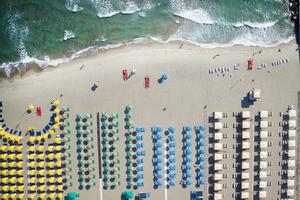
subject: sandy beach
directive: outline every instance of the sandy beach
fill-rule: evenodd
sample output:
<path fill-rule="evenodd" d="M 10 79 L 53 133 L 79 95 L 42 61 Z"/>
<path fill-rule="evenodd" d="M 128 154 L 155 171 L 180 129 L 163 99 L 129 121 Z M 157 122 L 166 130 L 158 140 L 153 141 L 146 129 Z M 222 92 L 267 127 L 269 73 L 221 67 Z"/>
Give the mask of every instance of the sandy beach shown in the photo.
<path fill-rule="evenodd" d="M 77 59 L 57 67 L 49 67 L 40 72 L 28 71 L 21 77 L 17 75 L 13 78 L 0 78 L 0 99 L 4 105 L 3 115 L 8 125 L 12 128 L 18 127 L 24 132 L 29 126 L 41 129 L 49 120 L 50 102 L 55 98 L 59 99 L 62 105 L 70 107 L 71 113 L 72 146 L 71 150 L 73 158 L 73 186 L 67 190 L 80 193 L 82 199 L 100 199 L 107 200 L 120 199 L 121 193 L 126 190 L 124 128 L 124 107 L 129 104 L 133 106 L 133 123 L 135 127 L 143 125 L 146 129 L 144 144 L 147 154 L 145 158 L 145 187 L 133 192 L 151 192 L 151 199 L 157 200 L 176 199 L 188 199 L 191 190 L 196 190 L 193 176 L 193 186 L 183 189 L 180 184 L 181 173 L 180 168 L 182 159 L 181 154 L 182 126 L 189 125 L 193 126 L 203 124 L 208 128 L 213 125 L 207 120 L 215 110 L 230 113 L 249 109 L 243 106 L 241 102 L 249 90 L 256 88 L 261 89 L 261 101 L 257 102 L 250 110 L 254 113 L 264 109 L 276 113 L 274 120 L 280 121 L 279 113 L 286 111 L 289 104 L 297 107 L 297 93 L 300 89 L 300 67 L 296 41 L 269 48 L 239 46 L 228 48 L 205 49 L 186 43 L 173 43 L 161 44 L 149 42 L 142 44 L 134 44 L 111 50 L 93 56 Z M 88 191 L 78 189 L 78 182 L 75 140 L 75 117 L 77 113 L 92 113 L 95 117 L 97 112 L 120 113 L 120 138 L 117 149 L 120 153 L 121 165 L 121 186 L 114 190 L 100 190 L 99 180 L 97 171 L 97 185 Z M 153 189 L 151 157 L 152 159 L 152 147 L 150 127 L 155 126 L 160 126 L 164 129 L 174 125 L 177 145 L 176 160 L 176 187 L 166 190 L 162 186 L 158 190 Z M 33 114 L 24 114 L 29 103 L 43 108 L 43 114 L 40 119 Z M 278 199 L 277 191 L 280 187 L 274 178 L 272 187 L 268 188 L 269 199 Z M 209 179 L 211 175 L 208 170 L 210 164 L 207 161 L 206 177 L 208 182 L 201 189 L 204 193 L 205 200 L 210 197 L 209 187 Z M 126 81 L 122 80 L 122 69 L 136 69 L 136 74 Z M 209 74 L 209 69 L 231 66 L 230 72 Z M 230 184 L 224 193 L 224 199 L 231 199 L 234 190 Z M 289 62 L 273 67 L 271 63 L 276 60 L 288 58 Z M 251 56 L 254 60 L 254 70 L 247 71 L 247 61 Z M 150 88 L 146 89 L 143 84 L 145 75 L 150 77 Z M 169 75 L 168 80 L 161 83 L 157 83 L 163 72 Z M 210 132 L 206 131 L 207 136 L 205 140 L 208 145 L 207 150 L 210 146 L 209 138 Z M 100 84 L 94 92 L 91 88 L 97 80 Z M 195 150 L 195 133 L 192 137 L 192 149 Z M 263 63 L 267 63 L 267 68 L 257 69 Z M 92 119 L 94 123 L 93 128 L 96 133 L 96 117 Z M 230 134 L 234 131 L 231 124 L 227 134 Z M 272 168 L 276 176 L 279 168 Z M 228 180 L 232 178 L 230 174 L 232 172 L 228 169 Z M 233 69 L 236 64 L 240 66 L 238 70 Z M 278 124 L 273 131 L 278 132 Z M 278 141 L 272 148 L 278 147 Z M 98 163 L 97 156 L 95 156 L 96 163 Z M 25 136 L 22 141 L 27 141 Z M 231 119 L 230 123 L 236 123 Z M 193 151 L 193 162 L 195 156 Z M 232 168 L 231 164 L 228 168 Z"/>

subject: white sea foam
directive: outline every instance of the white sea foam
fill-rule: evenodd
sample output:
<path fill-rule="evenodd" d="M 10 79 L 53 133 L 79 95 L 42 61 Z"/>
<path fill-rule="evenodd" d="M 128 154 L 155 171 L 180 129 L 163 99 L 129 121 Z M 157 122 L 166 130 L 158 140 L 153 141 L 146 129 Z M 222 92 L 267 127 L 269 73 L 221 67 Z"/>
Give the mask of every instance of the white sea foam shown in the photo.
<path fill-rule="evenodd" d="M 278 22 L 276 21 L 269 21 L 260 23 L 256 22 L 253 22 L 247 21 L 245 22 L 240 22 L 233 24 L 234 27 L 238 27 L 247 26 L 253 28 L 269 28 L 273 26 Z"/>
<path fill-rule="evenodd" d="M 84 9 L 82 8 L 84 7 L 81 7 L 78 5 L 80 1 L 81 0 L 66 0 L 66 5 L 65 5 L 67 10 L 74 12 L 78 12 Z"/>
<path fill-rule="evenodd" d="M 180 17 L 193 21 L 200 24 L 213 24 L 215 22 L 208 13 L 204 10 L 199 8 L 200 9 L 189 10 L 177 12 L 173 12 L 174 15 Z"/>
<path fill-rule="evenodd" d="M 130 14 L 140 11 L 140 9 L 136 4 L 134 1 L 128 1 L 126 2 L 120 1 L 120 5 L 121 13 L 124 14 Z"/>
<path fill-rule="evenodd" d="M 92 3 L 95 9 L 96 9 L 97 15 L 100 18 L 104 18 L 111 17 L 119 13 L 119 11 L 114 9 L 114 8 L 110 0 L 91 0 Z"/>

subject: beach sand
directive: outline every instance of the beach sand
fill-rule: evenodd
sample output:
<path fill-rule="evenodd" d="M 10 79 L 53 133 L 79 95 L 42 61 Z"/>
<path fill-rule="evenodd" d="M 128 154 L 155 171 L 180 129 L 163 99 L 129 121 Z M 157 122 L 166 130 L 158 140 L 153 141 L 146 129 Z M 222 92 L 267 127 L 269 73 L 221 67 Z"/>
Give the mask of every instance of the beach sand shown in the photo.
<path fill-rule="evenodd" d="M 57 67 L 48 68 L 40 72 L 29 71 L 21 77 L 17 76 L 9 79 L 1 78 L 0 83 L 0 99 L 4 104 L 4 116 L 7 123 L 13 129 L 19 124 L 20 129 L 24 131 L 30 126 L 40 129 L 48 122 L 50 115 L 49 111 L 50 103 L 53 98 L 58 98 L 63 106 L 71 107 L 71 116 L 72 142 L 74 146 L 71 150 L 73 158 L 73 187 L 67 190 L 81 193 L 81 199 L 100 199 L 99 181 L 97 177 L 97 185 L 89 191 L 78 191 L 78 180 L 76 164 L 75 133 L 75 117 L 77 113 L 91 113 L 95 116 L 97 112 L 119 113 L 121 125 L 120 139 L 118 146 L 121 162 L 121 186 L 114 191 L 108 190 L 103 192 L 103 199 L 107 200 L 120 199 L 121 193 L 126 189 L 124 129 L 124 107 L 130 103 L 133 107 L 133 120 L 134 126 L 146 126 L 145 143 L 147 154 L 145 161 L 145 187 L 139 191 L 151 192 L 151 199 L 165 199 L 165 188 L 153 189 L 151 157 L 152 159 L 152 147 L 150 127 L 156 125 L 161 126 L 164 130 L 172 124 L 176 129 L 177 155 L 176 187 L 167 191 L 167 199 L 188 199 L 190 190 L 195 190 L 194 186 L 184 189 L 179 184 L 181 176 L 180 170 L 181 158 L 181 137 L 182 126 L 203 124 L 209 127 L 208 116 L 215 111 L 221 111 L 230 113 L 243 110 L 241 102 L 249 90 L 260 87 L 262 99 L 256 106 L 255 110 L 263 109 L 277 111 L 285 111 L 289 104 L 297 106 L 297 93 L 300 89 L 300 67 L 296 41 L 270 48 L 252 47 L 240 47 L 205 49 L 189 44 L 184 44 L 180 49 L 181 43 L 170 43 L 164 44 L 150 43 L 129 45 L 92 56 L 75 60 Z M 39 119 L 33 114 L 23 114 L 29 104 L 40 105 L 43 110 L 43 116 Z M 209 74 L 209 68 L 221 67 L 231 65 L 231 71 L 223 74 Z M 125 68 L 129 70 L 136 69 L 136 74 L 127 81 L 123 81 L 121 71 Z M 278 67 L 272 67 L 271 62 L 284 58 L 289 58 L 289 63 L 283 64 Z M 255 68 L 251 71 L 247 71 L 247 61 L 253 54 L 260 51 L 253 56 Z M 159 85 L 158 80 L 163 72 L 168 73 L 169 79 Z M 150 88 L 144 89 L 144 76 L 149 76 L 151 83 Z M 95 91 L 90 90 L 96 80 L 101 84 Z M 262 63 L 268 63 L 267 69 L 256 69 Z M 233 65 L 240 63 L 240 70 L 233 70 Z M 192 149 L 195 149 L 194 133 L 192 141 Z M 208 196 L 208 184 L 203 189 Z M 232 193 L 228 193 L 226 197 L 230 198 Z M 94 124 L 97 118 L 93 118 Z M 96 125 L 92 128 L 96 131 Z"/>

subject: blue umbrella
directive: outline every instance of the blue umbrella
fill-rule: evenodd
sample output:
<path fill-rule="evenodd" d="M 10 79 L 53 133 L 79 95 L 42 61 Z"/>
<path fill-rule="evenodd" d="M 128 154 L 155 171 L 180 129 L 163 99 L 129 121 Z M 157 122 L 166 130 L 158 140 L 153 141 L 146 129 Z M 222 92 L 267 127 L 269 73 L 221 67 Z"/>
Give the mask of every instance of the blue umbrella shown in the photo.
<path fill-rule="evenodd" d="M 200 125 L 200 127 L 199 127 L 201 131 L 207 130 L 206 129 L 204 126 Z"/>
<path fill-rule="evenodd" d="M 199 146 L 205 146 L 205 142 L 201 141 L 199 142 Z"/>
<path fill-rule="evenodd" d="M 205 168 L 205 166 L 204 165 L 200 165 L 200 169 L 204 170 Z"/>
<path fill-rule="evenodd" d="M 169 132 L 174 133 L 174 129 L 175 131 L 174 127 L 170 126 L 168 129 Z"/>
<path fill-rule="evenodd" d="M 204 162 L 205 160 L 205 158 L 204 157 L 200 157 L 200 162 Z"/>
<path fill-rule="evenodd" d="M 170 171 L 172 171 L 176 170 L 176 166 L 175 165 L 171 165 L 169 168 Z"/>
<path fill-rule="evenodd" d="M 162 80 L 168 80 L 168 74 L 167 73 L 163 73 L 161 77 Z"/>
<path fill-rule="evenodd" d="M 170 150 L 169 153 L 169 155 L 175 155 L 176 154 L 176 150 Z"/>
<path fill-rule="evenodd" d="M 174 174 L 176 173 L 173 173 L 168 176 L 172 179 L 174 179 L 176 175 Z"/>
<path fill-rule="evenodd" d="M 169 183 L 170 186 L 175 186 L 175 182 L 171 181 Z"/>
<path fill-rule="evenodd" d="M 182 144 L 186 147 L 190 147 L 191 145 L 191 143 L 189 142 L 185 142 Z"/>
<path fill-rule="evenodd" d="M 205 181 L 203 180 L 201 180 L 199 181 L 200 185 L 204 185 L 205 183 Z"/>
<path fill-rule="evenodd" d="M 199 154 L 205 154 L 205 150 L 201 149 L 199 150 Z"/>
<path fill-rule="evenodd" d="M 158 187 L 162 186 L 162 182 L 160 181 L 156 181 L 155 185 L 159 186 Z"/>
<path fill-rule="evenodd" d="M 191 139 L 191 134 L 185 134 L 184 137 L 186 139 Z"/>
<path fill-rule="evenodd" d="M 205 173 L 201 172 L 200 172 L 199 176 L 201 177 L 205 177 Z"/>
<path fill-rule="evenodd" d="M 192 185 L 192 182 L 188 180 L 187 179 L 186 183 L 188 186 Z"/>
<path fill-rule="evenodd" d="M 205 135 L 201 133 L 200 135 L 199 133 L 199 138 L 203 139 L 204 137 L 205 139 Z"/>

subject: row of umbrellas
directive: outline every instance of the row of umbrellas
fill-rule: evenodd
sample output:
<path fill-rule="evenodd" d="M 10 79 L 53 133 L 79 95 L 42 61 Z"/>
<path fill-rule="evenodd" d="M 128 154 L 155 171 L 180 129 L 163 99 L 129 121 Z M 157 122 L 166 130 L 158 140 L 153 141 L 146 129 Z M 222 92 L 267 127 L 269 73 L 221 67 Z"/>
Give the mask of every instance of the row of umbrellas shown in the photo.
<path fill-rule="evenodd" d="M 136 179 L 136 187 L 139 188 L 143 187 L 144 185 L 144 180 L 143 182 L 144 176 L 144 167 L 143 169 L 144 162 L 144 158 L 145 154 L 136 155 L 137 159 L 136 160 L 137 165 L 136 166 L 137 173 L 134 178 L 135 181 Z M 137 127 L 136 129 L 136 133 L 135 140 L 138 142 L 135 144 L 135 148 L 141 151 L 145 150 L 144 149 L 144 144 L 143 142 L 144 138 L 143 133 L 145 132 L 145 128 L 143 127 Z"/>
<path fill-rule="evenodd" d="M 191 146 L 189 141 L 191 138 L 191 134 L 188 132 L 192 130 L 192 127 L 190 126 L 185 126 L 184 125 L 182 135 L 183 133 L 183 146 L 184 148 L 182 154 L 183 159 L 181 169 L 182 172 L 181 185 L 184 187 L 190 186 L 192 184 L 191 179 L 192 175 L 190 172 L 190 171 L 192 168 L 190 164 L 192 160 L 190 156 L 191 154 L 190 146 Z"/>
<path fill-rule="evenodd" d="M 115 135 L 120 132 L 119 131 L 118 126 L 119 126 L 119 122 L 113 120 L 115 120 L 119 118 L 119 114 L 115 113 L 110 116 L 106 113 L 102 113 L 101 121 L 102 127 L 101 125 L 102 133 L 102 151 L 103 155 L 102 158 L 104 158 L 102 164 L 104 177 L 103 179 L 104 185 L 104 189 L 111 188 L 109 189 L 114 189 L 118 186 L 120 185 L 120 167 L 119 152 L 117 152 L 117 146 L 116 142 L 119 141 L 119 136 Z"/>
<path fill-rule="evenodd" d="M 195 126 L 196 142 L 196 151 L 197 149 L 196 163 L 195 168 L 196 166 L 196 187 L 200 187 L 200 186 L 205 184 L 205 164 L 204 166 L 205 157 L 204 157 L 206 153 L 204 149 L 202 148 L 205 148 L 206 144 L 203 140 L 205 138 L 205 134 L 202 132 L 205 131 L 205 127 L 201 125 L 198 126 Z"/>
<path fill-rule="evenodd" d="M 176 168 L 175 165 L 176 160 L 175 156 L 176 152 L 176 143 L 174 134 L 175 130 L 173 127 L 169 127 L 167 132 L 166 130 L 166 132 L 167 140 L 166 138 L 167 150 L 167 158 L 166 156 L 167 162 L 167 172 L 164 172 L 168 174 L 167 180 L 167 184 L 166 186 L 167 188 L 176 186 L 174 181 L 176 176 L 175 172 L 174 172 Z"/>
<path fill-rule="evenodd" d="M 162 162 L 160 162 L 162 158 L 162 153 L 161 149 L 162 147 L 162 143 L 160 142 L 162 138 L 161 131 L 162 133 L 162 128 L 157 126 L 153 126 L 155 127 L 151 127 L 152 136 L 153 150 L 152 165 L 153 163 L 153 174 L 154 188 L 157 188 L 162 186 L 163 185 L 161 180 L 163 176 L 162 175 L 162 166 L 163 166 Z"/>
<path fill-rule="evenodd" d="M 94 149 L 94 145 L 90 142 L 94 141 L 94 137 L 89 136 L 87 136 L 93 132 L 89 129 L 89 126 L 93 125 L 93 123 L 89 121 L 94 116 L 91 114 L 77 114 L 76 117 L 76 132 L 77 132 L 76 136 L 77 140 L 76 139 L 77 147 L 78 172 L 79 177 L 78 180 L 79 184 L 79 188 L 80 190 L 84 189 L 89 190 L 94 184 L 95 183 L 91 181 L 95 179 L 95 176 L 93 176 L 95 171 L 95 167 L 91 167 L 96 163 L 93 159 L 94 158 L 94 154 L 92 153 L 92 149 Z"/>

